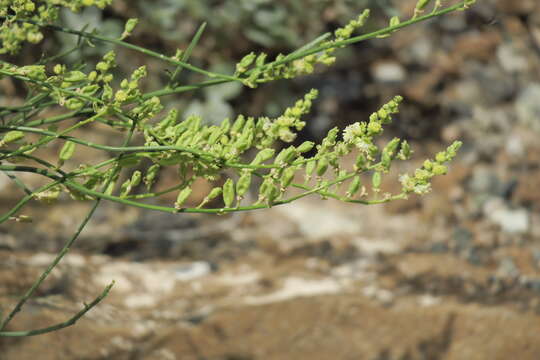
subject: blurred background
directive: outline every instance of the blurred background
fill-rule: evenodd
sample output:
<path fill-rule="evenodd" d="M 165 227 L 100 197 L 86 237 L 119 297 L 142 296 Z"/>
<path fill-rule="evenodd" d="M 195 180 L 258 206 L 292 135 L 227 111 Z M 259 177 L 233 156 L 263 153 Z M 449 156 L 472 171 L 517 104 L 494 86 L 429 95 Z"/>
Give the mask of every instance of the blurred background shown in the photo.
<path fill-rule="evenodd" d="M 362 121 L 397 93 L 405 97 L 400 113 L 385 132 L 385 137 L 399 136 L 413 143 L 414 159 L 400 167 L 384 186 L 398 191 L 397 171 L 410 170 L 458 138 L 465 143 L 447 175 L 435 180 L 433 192 L 421 198 L 368 207 L 312 198 L 266 210 L 227 216 L 168 215 L 103 203 L 73 249 L 11 325 L 12 330 L 41 327 L 66 320 L 114 278 L 116 285 L 108 298 L 72 328 L 28 339 L 0 339 L 0 359 L 18 359 L 341 359 L 396 360 L 427 359 L 540 359 L 540 38 L 540 3 L 535 0 L 480 0 L 471 9 L 406 28 L 389 38 L 363 42 L 340 51 L 336 65 L 308 77 L 266 84 L 254 90 L 230 84 L 162 99 L 167 108 L 177 108 L 185 115 L 195 113 L 214 123 L 238 114 L 276 116 L 313 87 L 321 92 L 301 139 L 320 140 L 331 127 Z M 129 41 L 169 55 L 186 46 L 202 21 L 209 24 L 191 58 L 194 65 L 228 73 L 247 52 L 264 50 L 272 56 L 290 51 L 326 32 L 341 26 L 368 6 L 373 14 L 364 31 L 384 26 L 390 16 L 409 17 L 416 1 L 376 0 L 354 1 L 262 0 L 212 1 L 182 0 L 117 0 L 103 12 L 90 8 L 79 14 L 62 13 L 64 26 L 78 28 L 86 24 L 104 34 L 119 35 L 127 18 L 140 17 L 140 22 Z M 0 308 L 6 310 L 29 287 L 73 232 L 90 206 L 66 199 L 53 206 L 34 204 L 23 212 L 35 218 L 33 224 L 5 223 L 0 226 Z M 144 85 L 147 91 L 163 88 L 171 68 L 141 54 L 117 48 L 120 76 L 146 63 L 150 74 Z M 50 32 L 38 47 L 27 46 L 13 61 L 23 65 L 74 46 L 77 38 Z M 15 105 L 24 97 L 24 87 L 7 78 L 0 80 L 0 104 Z M 67 55 L 62 61 L 75 66 L 83 57 L 90 63 L 112 48 L 98 43 Z M 8 177 L 0 176 L 0 210 L 6 211 L 20 196 Z M 184 70 L 180 82 L 187 84 L 201 79 Z M 107 143 L 108 133 L 96 131 L 92 138 Z M 194 191 L 204 198 L 209 185 L 202 184 Z M 160 200 L 172 205 L 176 196 Z"/>

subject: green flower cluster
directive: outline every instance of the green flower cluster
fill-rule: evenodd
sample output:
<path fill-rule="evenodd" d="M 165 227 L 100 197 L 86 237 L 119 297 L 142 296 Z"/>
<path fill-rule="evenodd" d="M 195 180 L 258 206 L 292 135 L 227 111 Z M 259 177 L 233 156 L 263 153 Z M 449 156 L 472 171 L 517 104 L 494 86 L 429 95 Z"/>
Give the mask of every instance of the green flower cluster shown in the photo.
<path fill-rule="evenodd" d="M 324 41 L 325 36 L 316 40 L 312 43 L 288 55 L 279 54 L 272 62 L 266 64 L 267 54 L 263 53 L 257 55 L 253 52 L 243 57 L 236 66 L 235 76 L 242 77 L 244 85 L 254 88 L 259 84 L 280 79 L 291 79 L 299 76 L 313 73 L 317 64 L 322 64 L 328 66 L 332 65 L 336 59 L 333 54 L 336 49 L 343 46 L 339 43 L 352 37 L 353 32 L 364 25 L 369 15 L 369 10 L 365 10 L 364 12 L 344 26 L 335 31 L 333 40 Z M 296 59 L 296 55 L 316 46 L 323 46 L 325 50 Z"/>
<path fill-rule="evenodd" d="M 115 52 L 109 52 L 88 72 L 83 65 L 68 66 L 55 63 L 60 56 L 44 59 L 38 64 L 20 66 L 0 60 L 0 75 L 23 83 L 28 92 L 23 102 L 0 108 L 0 171 L 4 172 L 26 193 L 15 206 L 0 216 L 0 224 L 7 220 L 28 221 L 28 217 L 18 213 L 33 198 L 51 204 L 65 191 L 77 200 L 95 200 L 94 207 L 47 271 L 53 269 L 69 249 L 103 199 L 126 205 L 172 213 L 191 212 L 219 214 L 238 211 L 260 209 L 291 202 L 312 194 L 354 203 L 375 204 L 406 198 L 411 193 L 423 194 L 430 190 L 433 177 L 447 173 L 446 163 L 453 159 L 462 143 L 456 142 L 424 163 L 413 175 L 405 174 L 399 177 L 402 187 L 399 194 L 380 193 L 383 178 L 395 160 L 408 160 L 412 153 L 409 144 L 395 137 L 382 146 L 376 139 L 397 112 L 403 98 L 396 96 L 369 117 L 368 121 L 351 124 L 342 131 L 335 126 L 318 145 L 308 140 L 296 146 L 291 144 L 306 124 L 304 118 L 310 111 L 319 92 L 312 90 L 275 118 L 239 115 L 233 120 L 226 118 L 218 125 L 207 124 L 201 116 L 191 115 L 180 117 L 176 108 L 163 115 L 160 97 L 238 80 L 251 88 L 268 81 L 312 73 L 317 64 L 333 64 L 335 50 L 354 42 L 390 34 L 402 27 L 430 18 L 466 8 L 472 1 L 468 0 L 437 11 L 438 1 L 432 13 L 403 23 L 391 18 L 389 27 L 357 37 L 351 35 L 366 22 L 369 12 L 365 12 L 332 35 L 326 34 L 289 55 L 279 55 L 273 62 L 266 62 L 266 54 L 249 54 L 240 61 L 233 76 L 205 70 L 189 63 L 191 53 L 205 28 L 202 24 L 185 52 L 170 57 L 124 41 L 138 22 L 130 19 L 119 37 L 111 38 L 99 34 L 53 26 L 48 29 L 76 35 L 88 41 L 81 41 L 79 47 L 91 46 L 90 41 L 99 41 L 127 48 L 176 66 L 170 82 L 165 88 L 145 93 L 139 85 L 148 72 L 145 66 L 137 68 L 125 79 L 115 81 L 113 72 L 117 64 Z M 104 6 L 112 0 L 0 0 L 0 54 L 16 53 L 24 42 L 38 42 L 42 39 L 41 29 L 57 19 L 61 7 L 77 11 L 86 6 Z M 9 314 L 0 321 L 0 336 L 21 336 L 43 334 L 71 325 L 108 294 L 110 287 L 67 322 L 40 329 L 12 332 L 3 330 L 35 290 L 29 291 Z M 102 144 L 78 136 L 81 128 L 96 122 L 109 126 L 125 138 L 120 144 Z M 79 150 L 88 148 L 106 153 L 107 159 L 73 167 Z M 188 206 L 197 179 L 206 180 L 213 187 L 196 207 Z M 156 184 L 160 174 L 166 167 L 177 172 L 176 184 L 163 190 Z M 203 82 L 179 85 L 175 79 L 182 69 L 208 77 Z M 34 189 L 17 175 L 21 172 L 37 174 L 50 180 L 47 184 Z M 175 192 L 177 197 L 173 205 L 165 206 L 140 200 Z M 52 162 L 36 150 L 53 144 L 60 145 L 56 161 Z M 417 6 L 417 12 L 423 10 L 430 2 L 421 0 Z M 49 273 L 44 273 L 31 289 L 36 289 Z M 349 155 L 356 156 L 351 165 Z"/>
<path fill-rule="evenodd" d="M 43 39 L 43 35 L 38 24 L 45 24 L 54 22 L 58 17 L 60 7 L 64 7 L 74 11 L 79 11 L 82 7 L 95 6 L 102 8 L 110 4 L 113 0 L 5 0 L 0 0 L 0 19 L 2 19 L 0 26 L 0 54 L 14 54 L 18 52 L 24 42 L 34 43 L 38 43 Z M 21 23 L 20 20 L 28 20 L 33 21 Z"/>
<path fill-rule="evenodd" d="M 399 179 L 402 185 L 403 193 L 409 193 L 424 194 L 429 192 L 431 189 L 431 180 L 434 176 L 446 174 L 448 169 L 445 164 L 450 161 L 456 156 L 458 151 L 462 144 L 460 141 L 456 141 L 449 146 L 446 150 L 438 153 L 437 154 L 434 160 L 425 160 L 422 167 L 417 169 L 416 170 L 413 175 L 405 174 L 401 175 Z"/>

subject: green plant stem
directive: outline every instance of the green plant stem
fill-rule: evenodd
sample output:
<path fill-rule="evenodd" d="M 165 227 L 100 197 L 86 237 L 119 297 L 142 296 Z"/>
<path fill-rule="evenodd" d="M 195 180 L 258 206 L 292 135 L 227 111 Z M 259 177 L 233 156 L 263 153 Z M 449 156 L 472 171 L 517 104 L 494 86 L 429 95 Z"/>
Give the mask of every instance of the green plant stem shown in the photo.
<path fill-rule="evenodd" d="M 202 159 L 205 158 L 211 162 L 221 162 L 220 158 L 213 154 L 195 149 L 183 147 L 166 145 L 162 146 L 133 146 L 129 147 L 111 146 L 96 144 L 74 137 L 62 134 L 40 129 L 30 127 L 14 126 L 0 126 L 0 131 L 17 130 L 25 132 L 44 135 L 50 138 L 57 138 L 67 140 L 85 146 L 96 149 L 105 151 L 130 153 L 134 152 L 147 153 L 169 151 L 178 151 L 192 154 Z M 223 161 L 220 166 L 225 167 L 243 169 L 272 169 L 279 168 L 282 166 L 277 164 L 261 165 L 253 165 L 241 163 L 229 162 Z M 0 158 L 0 160 L 18 156 L 22 153 L 30 150 L 26 148 L 19 152 L 11 152 Z M 293 165 L 301 165 L 311 161 L 316 161 L 318 156 L 294 162 Z"/>
<path fill-rule="evenodd" d="M 7 173 L 4 174 L 11 180 L 28 195 L 30 195 L 33 193 L 31 189 L 30 189 L 19 179 L 15 176 L 11 174 Z"/>
<path fill-rule="evenodd" d="M 17 22 L 33 24 L 43 28 L 66 33 L 98 41 L 110 43 L 133 50 L 169 63 L 212 78 L 220 78 L 229 81 L 241 81 L 241 79 L 234 76 L 222 74 L 205 70 L 185 62 L 178 60 L 172 58 L 151 50 L 129 43 L 119 39 L 104 36 L 93 33 L 61 27 L 61 26 L 49 24 L 45 24 L 35 21 L 27 19 L 16 19 Z M 0 17 L 0 20 L 5 20 L 5 18 Z"/>
<path fill-rule="evenodd" d="M 34 198 L 34 194 L 46 191 L 51 188 L 61 183 L 60 179 L 55 181 L 41 187 L 35 190 L 33 194 L 29 194 L 24 197 L 14 206 L 8 211 L 0 216 L 0 225 L 7 220 L 21 209 L 23 206 Z M 7 171 L 1 168 L 4 165 L 0 165 L 0 170 Z M 9 171 L 11 170 L 6 170 Z"/>
<path fill-rule="evenodd" d="M 152 210 L 170 213 L 196 213 L 219 214 L 233 212 L 254 210 L 268 208 L 269 206 L 265 204 L 259 204 L 241 207 L 221 208 L 186 208 L 176 209 L 176 208 L 143 203 L 119 197 L 88 189 L 81 185 L 73 181 L 66 179 L 61 180 L 64 185 L 91 197 L 100 198 L 126 205 Z M 356 176 L 356 173 L 351 173 L 326 184 L 309 190 L 301 194 L 285 199 L 276 201 L 273 205 L 280 205 L 289 203 L 314 193 L 321 193 L 321 191 L 335 184 L 340 183 Z M 59 177 L 50 173 L 44 169 L 39 169 L 27 166 L 5 165 L 0 165 L 0 170 L 6 171 L 29 172 L 39 174 L 55 180 Z M 349 202 L 359 202 L 367 205 L 374 204 L 378 204 L 387 201 L 383 199 L 365 202 L 361 200 L 355 201 L 350 200 Z M 377 166 L 373 164 L 372 168 Z"/>
<path fill-rule="evenodd" d="M 182 57 L 181 62 L 187 63 L 190 57 L 193 50 L 198 43 L 206 27 L 207 23 L 204 21 L 198 29 L 188 47 L 185 51 Z M 167 86 L 167 88 L 174 87 L 181 72 L 184 67 L 178 66 L 175 70 L 171 77 Z"/>
<path fill-rule="evenodd" d="M 81 233 L 95 212 L 101 201 L 101 198 L 97 198 L 94 204 L 74 234 L 66 243 L 62 249 L 51 263 L 19 301 L 14 308 L 0 324 L 0 336 L 32 336 L 54 331 L 74 324 L 81 317 L 93 307 L 99 303 L 103 298 L 107 296 L 114 283 L 114 282 L 105 288 L 104 292 L 71 318 L 66 322 L 41 329 L 19 332 L 9 332 L 1 333 L 7 325 L 22 308 L 28 299 L 32 296 L 35 291 L 43 282 L 62 259 L 69 251 L 74 243 Z M 103 187 L 104 191 L 120 169 L 118 163 L 124 154 L 120 154 L 117 159 L 117 165 L 114 171 L 111 173 Z M 127 146 L 131 140 L 133 136 L 136 124 L 134 123 L 122 145 Z M 34 169 L 36 173 L 44 175 L 42 169 Z M 57 181 L 59 180 L 49 174 L 45 175 Z"/>
<path fill-rule="evenodd" d="M 13 309 L 3 321 L 0 325 L 0 336 L 2 336 L 1 332 L 22 308 L 24 305 L 37 289 L 49 275 L 51 272 L 68 252 L 73 244 L 80 234 L 94 213 L 100 201 L 96 201 L 92 208 L 88 213 L 83 221 L 79 226 L 77 230 L 60 251 L 52 262 L 21 298 L 17 303 Z M 79 317 L 86 313 L 90 308 L 86 307 L 79 313 L 77 315 L 81 314 Z M 54 326 L 49 328 L 50 330 L 45 332 L 53 331 L 55 330 Z M 44 333 L 40 332 L 34 335 Z M 98 300 L 96 304 L 100 301 Z M 45 329 L 40 330 L 44 331 Z"/>
<path fill-rule="evenodd" d="M 91 302 L 89 304 L 85 304 L 83 308 L 71 318 L 64 322 L 53 325 L 45 328 L 23 331 L 0 331 L 0 337 L 23 337 L 34 336 L 43 334 L 59 330 L 73 325 L 90 310 L 101 302 L 109 293 L 114 284 L 114 281 L 107 286 L 106 286 L 102 293 Z"/>
<path fill-rule="evenodd" d="M 21 147 L 21 148 L 1 157 L 0 158 L 2 160 L 13 157 L 19 155 L 46 144 L 57 138 L 64 136 L 70 132 L 91 122 L 104 115 L 104 112 L 100 112 L 91 117 L 77 123 L 65 129 L 58 133 L 51 133 L 54 134 L 40 139 L 40 140 L 35 143 L 31 145 Z M 28 129 L 33 129 L 32 127 Z"/>
<path fill-rule="evenodd" d="M 468 1 L 462 1 L 454 5 L 435 11 L 423 16 L 414 17 L 410 19 L 393 26 L 389 26 L 385 28 L 366 34 L 357 36 L 344 40 L 332 42 L 325 44 L 303 51 L 292 54 L 279 61 L 275 61 L 264 65 L 256 69 L 265 69 L 269 67 L 277 66 L 283 64 L 288 63 L 325 50 L 342 47 L 363 41 L 390 34 L 402 28 L 440 16 L 462 9 L 467 5 Z M 248 75 L 255 70 L 253 69 L 245 73 Z"/>

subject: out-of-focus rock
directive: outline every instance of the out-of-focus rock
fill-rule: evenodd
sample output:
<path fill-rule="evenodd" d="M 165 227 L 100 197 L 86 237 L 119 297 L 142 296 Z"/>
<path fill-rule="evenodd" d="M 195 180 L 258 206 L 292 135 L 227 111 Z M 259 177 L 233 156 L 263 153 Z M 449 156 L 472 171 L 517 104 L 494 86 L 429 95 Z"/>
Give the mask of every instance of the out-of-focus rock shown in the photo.
<path fill-rule="evenodd" d="M 518 1 L 504 0 L 497 0 L 497 7 L 501 13 L 508 14 L 526 15 L 531 13 L 538 8 L 538 2 L 535 0 L 522 0 Z"/>
<path fill-rule="evenodd" d="M 501 198 L 493 198 L 486 202 L 483 209 L 484 215 L 492 222 L 500 226 L 503 231 L 512 234 L 524 234 L 529 230 L 530 224 L 528 211 L 524 208 L 513 209 L 507 206 Z"/>
<path fill-rule="evenodd" d="M 375 81 L 382 83 L 399 83 L 405 80 L 406 75 L 406 71 L 400 63 L 393 61 L 382 61 L 374 64 L 371 70 L 372 75 Z"/>
<path fill-rule="evenodd" d="M 520 91 L 515 103 L 516 114 L 519 121 L 523 123 L 526 126 L 540 132 L 540 83 L 536 82 L 533 82 Z"/>
<path fill-rule="evenodd" d="M 526 72 L 529 67 L 529 63 L 526 54 L 523 49 L 512 43 L 507 42 L 500 45 L 497 49 L 497 58 L 500 64 L 504 70 L 510 73 L 515 73 Z"/>

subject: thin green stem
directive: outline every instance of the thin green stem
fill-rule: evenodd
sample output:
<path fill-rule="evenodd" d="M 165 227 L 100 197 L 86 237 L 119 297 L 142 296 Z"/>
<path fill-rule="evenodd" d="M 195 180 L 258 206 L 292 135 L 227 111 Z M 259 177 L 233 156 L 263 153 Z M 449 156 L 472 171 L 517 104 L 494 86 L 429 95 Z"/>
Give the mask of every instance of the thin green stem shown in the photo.
<path fill-rule="evenodd" d="M 67 179 L 63 179 L 62 183 L 66 186 L 71 188 L 83 194 L 100 199 L 104 199 L 122 204 L 147 209 L 170 213 L 196 213 L 219 214 L 234 212 L 254 210 L 268 208 L 269 206 L 265 204 L 257 204 L 248 206 L 227 208 L 186 208 L 176 209 L 176 208 L 143 203 L 88 189 L 81 185 L 73 181 Z M 349 179 L 357 174 L 353 173 L 341 177 L 327 184 L 322 185 L 300 194 L 286 199 L 276 201 L 273 205 L 281 205 L 286 204 L 315 193 L 319 193 L 326 188 Z M 30 172 L 42 175 L 56 180 L 57 176 L 48 172 L 47 170 L 34 168 L 26 166 L 6 165 L 0 165 L 0 170 L 9 171 Z"/>
<path fill-rule="evenodd" d="M 271 67 L 291 62 L 325 50 L 342 47 L 363 41 L 390 34 L 396 31 L 414 24 L 425 21 L 432 18 L 440 16 L 462 9 L 466 6 L 468 1 L 462 1 L 454 5 L 435 11 L 423 16 L 414 17 L 408 20 L 402 22 L 396 25 L 386 27 L 370 33 L 349 38 L 349 39 L 327 43 L 304 51 L 293 53 L 281 60 L 272 62 L 246 72 L 249 75 L 252 71 L 265 69 Z"/>
<path fill-rule="evenodd" d="M 0 337 L 21 337 L 34 336 L 43 334 L 59 330 L 73 325 L 90 310 L 101 302 L 109 293 L 114 284 L 114 281 L 106 287 L 101 294 L 88 304 L 85 304 L 83 308 L 71 318 L 64 322 L 56 324 L 55 325 L 39 329 L 30 330 L 24 331 L 0 331 Z"/>
<path fill-rule="evenodd" d="M 37 189 L 31 194 L 27 195 L 21 199 L 18 203 L 5 213 L 0 215 L 0 225 L 7 220 L 20 210 L 23 206 L 34 198 L 34 194 L 46 191 L 51 188 L 61 183 L 61 180 L 56 180 Z M 0 170 L 5 171 L 11 171 L 13 170 L 2 168 L 6 166 L 0 164 Z M 41 174 L 44 175 L 44 173 Z M 33 172 L 35 171 L 30 171 Z"/>
<path fill-rule="evenodd" d="M 222 74 L 205 70 L 185 62 L 169 57 L 157 52 L 114 38 L 104 36 L 94 33 L 66 28 L 57 25 L 45 24 L 35 21 L 27 19 L 18 19 L 17 22 L 21 22 L 33 24 L 43 28 L 45 28 L 94 40 L 104 42 L 110 43 L 136 51 L 186 69 L 212 78 L 219 78 L 230 81 L 241 81 L 241 79 L 234 76 Z"/>
<path fill-rule="evenodd" d="M 3 335 L 2 331 L 7 325 L 22 308 L 26 302 L 49 275 L 62 259 L 69 251 L 95 212 L 102 199 L 98 198 L 74 234 L 66 243 L 62 249 L 47 268 L 33 284 L 27 292 L 23 295 L 14 308 L 2 322 L 0 325 L 0 336 L 28 336 L 37 335 L 53 331 L 72 325 L 81 317 L 93 307 L 99 303 L 103 298 L 107 296 L 114 283 L 107 286 L 103 293 L 99 296 L 91 303 L 87 305 L 79 312 L 66 322 L 41 329 L 19 332 L 5 332 Z M 110 175 L 103 187 L 104 191 L 120 169 L 118 162 L 124 154 L 120 154 L 117 159 L 117 167 Z M 57 181 L 56 176 L 49 173 L 46 170 L 33 168 L 33 172 L 46 176 Z M 127 135 L 123 145 L 128 145 L 133 136 L 135 126 L 135 122 Z M 28 167 L 21 167 L 13 166 L 13 168 L 20 168 L 24 171 L 28 171 Z M 66 181 L 64 177 L 63 182 Z"/>
<path fill-rule="evenodd" d="M 204 21 L 198 29 L 188 47 L 185 51 L 182 57 L 181 62 L 187 63 L 190 57 L 193 50 L 198 43 L 206 27 L 207 23 Z M 178 66 L 175 70 L 171 77 L 167 87 L 168 88 L 174 87 L 181 72 L 184 67 Z"/>
<path fill-rule="evenodd" d="M 0 157 L 0 160 L 11 158 L 29 151 L 38 147 L 40 147 L 52 141 L 57 138 L 64 136 L 70 132 L 82 126 L 91 122 L 104 115 L 104 111 L 99 113 L 95 115 L 77 123 L 63 130 L 58 133 L 52 133 L 52 135 L 42 138 L 35 143 L 30 145 L 24 146 L 10 153 Z M 35 129 L 33 128 L 27 128 L 30 129 Z"/>
<path fill-rule="evenodd" d="M 27 187 L 20 179 L 13 175 L 6 172 L 4 172 L 7 177 L 11 180 L 28 195 L 30 195 L 33 193 L 32 190 Z"/>
<path fill-rule="evenodd" d="M 327 44 L 319 45 L 328 36 L 325 34 L 311 42 L 294 51 L 281 60 L 272 62 L 252 69 L 246 72 L 246 76 L 255 71 L 261 71 L 270 67 L 285 64 L 328 49 L 337 48 L 375 38 L 382 35 L 390 34 L 400 29 L 432 18 L 450 13 L 465 7 L 466 1 L 462 1 L 452 6 L 439 10 L 433 12 L 423 16 L 412 18 L 397 25 L 391 26 L 366 34 L 350 38 L 346 40 L 333 42 Z M 155 96 L 159 97 L 196 90 L 206 87 L 217 85 L 229 82 L 230 80 L 220 78 L 193 84 L 158 90 L 144 94 L 142 98 L 146 99 Z M 313 43 L 318 46 L 313 47 Z M 259 80 L 261 83 L 265 80 Z"/>

